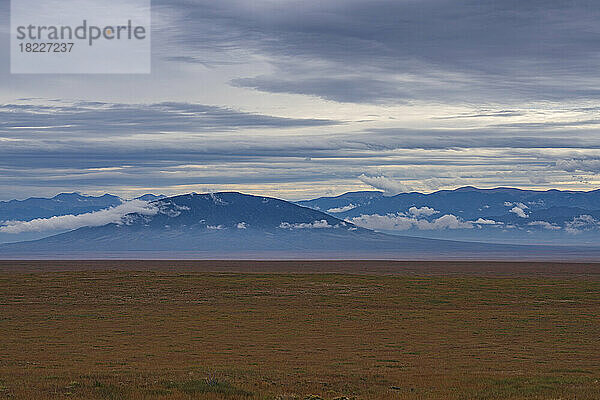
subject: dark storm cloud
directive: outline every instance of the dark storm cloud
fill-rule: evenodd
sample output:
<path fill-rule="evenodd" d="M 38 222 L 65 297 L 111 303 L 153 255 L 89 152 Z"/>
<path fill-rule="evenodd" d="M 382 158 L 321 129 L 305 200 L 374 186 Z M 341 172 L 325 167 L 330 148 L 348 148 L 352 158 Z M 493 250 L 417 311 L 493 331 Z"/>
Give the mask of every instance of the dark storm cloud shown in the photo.
<path fill-rule="evenodd" d="M 233 83 L 265 91 L 310 94 L 333 100 L 356 102 L 380 102 L 403 101 L 408 98 L 435 98 L 468 101 L 485 98 L 498 101 L 502 98 L 560 100 L 566 98 L 586 98 L 598 96 L 597 84 L 600 77 L 597 66 L 600 59 L 600 9 L 594 0 L 561 1 L 515 0 L 455 0 L 385 1 L 361 0 L 250 2 L 224 0 L 219 2 L 207 1 L 165 2 L 164 7 L 180 11 L 179 29 L 174 38 L 191 49 L 221 51 L 245 49 L 268 57 L 275 71 L 261 76 L 247 76 Z"/>

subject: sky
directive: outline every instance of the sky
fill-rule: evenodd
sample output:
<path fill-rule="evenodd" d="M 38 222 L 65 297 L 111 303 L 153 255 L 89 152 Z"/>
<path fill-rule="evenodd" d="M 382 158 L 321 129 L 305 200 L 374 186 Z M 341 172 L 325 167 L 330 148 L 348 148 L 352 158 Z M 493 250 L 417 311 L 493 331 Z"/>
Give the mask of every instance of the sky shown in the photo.
<path fill-rule="evenodd" d="M 130 197 L 146 193 L 169 194 L 232 190 L 296 200 L 360 190 L 380 189 L 390 193 L 413 191 L 428 192 L 470 185 L 484 188 L 507 186 L 534 189 L 594 190 L 600 187 L 600 11 L 595 1 L 481 0 L 252 0 L 154 0 L 153 11 L 151 75 L 11 75 L 9 55 L 9 0 L 0 0 L 0 107 L 0 200 L 53 195 L 62 192 L 107 193 Z"/>

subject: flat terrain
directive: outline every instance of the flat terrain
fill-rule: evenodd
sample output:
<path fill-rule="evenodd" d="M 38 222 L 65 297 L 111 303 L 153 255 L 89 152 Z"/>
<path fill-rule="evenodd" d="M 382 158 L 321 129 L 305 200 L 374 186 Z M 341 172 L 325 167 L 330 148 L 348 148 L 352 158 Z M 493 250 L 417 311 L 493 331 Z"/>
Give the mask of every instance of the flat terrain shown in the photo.
<path fill-rule="evenodd" d="M 365 262 L 121 262 L 117 261 L 23 262 L 0 262 L 0 398 L 23 399 L 304 399 L 312 395 L 325 399 L 452 399 L 473 400 L 512 399 L 600 400 L 600 264 Z"/>

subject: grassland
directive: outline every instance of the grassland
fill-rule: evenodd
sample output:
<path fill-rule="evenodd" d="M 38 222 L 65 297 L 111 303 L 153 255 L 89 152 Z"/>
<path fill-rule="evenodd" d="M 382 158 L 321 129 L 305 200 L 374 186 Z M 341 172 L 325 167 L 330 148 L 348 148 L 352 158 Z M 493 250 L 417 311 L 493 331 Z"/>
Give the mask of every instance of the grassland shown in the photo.
<path fill-rule="evenodd" d="M 29 263 L 5 262 L 0 265 L 0 398 L 23 399 L 303 399 L 310 398 L 491 400 L 496 399 L 600 400 L 600 265 L 529 264 L 423 263 L 178 263 L 109 262 L 97 263 Z"/>

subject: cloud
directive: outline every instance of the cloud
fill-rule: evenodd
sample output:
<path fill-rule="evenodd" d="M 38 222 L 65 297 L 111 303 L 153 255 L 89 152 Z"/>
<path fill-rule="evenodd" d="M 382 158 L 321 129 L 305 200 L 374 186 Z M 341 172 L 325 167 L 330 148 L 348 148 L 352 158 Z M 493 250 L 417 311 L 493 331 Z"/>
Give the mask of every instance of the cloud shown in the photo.
<path fill-rule="evenodd" d="M 350 204 L 349 205 L 341 207 L 333 208 L 327 210 L 326 212 L 331 213 L 341 213 L 352 210 L 353 209 L 357 207 L 356 205 Z"/>
<path fill-rule="evenodd" d="M 331 225 L 325 220 L 321 220 L 319 221 L 315 221 L 311 223 L 297 223 L 291 224 L 287 222 L 282 222 L 279 226 L 279 228 L 284 229 L 291 229 L 289 230 L 298 229 L 324 229 L 335 228 Z"/>
<path fill-rule="evenodd" d="M 420 208 L 414 207 L 409 208 L 408 212 L 412 215 L 417 217 L 424 216 L 431 216 L 440 212 L 432 208 L 425 206 Z"/>
<path fill-rule="evenodd" d="M 235 85 L 276 93 L 293 93 L 316 96 L 329 100 L 360 103 L 399 103 L 409 99 L 468 102 L 487 102 L 535 100 L 562 100 L 596 96 L 598 43 L 594 40 L 599 12 L 591 0 L 576 0 L 571 2 L 506 0 L 501 2 L 447 1 L 335 0 L 324 3 L 315 1 L 286 2 L 285 7 L 274 8 L 270 1 L 254 1 L 250 4 L 237 1 L 163 2 L 159 4 L 180 17 L 173 25 L 181 28 L 173 36 L 179 45 L 193 54 L 215 53 L 235 57 L 243 49 L 267 63 L 268 67 L 233 80 Z M 198 62 L 195 56 L 172 62 Z M 161 56 L 172 59 L 172 52 Z"/>
<path fill-rule="evenodd" d="M 416 219 L 407 217 L 402 215 L 383 215 L 374 214 L 370 215 L 362 215 L 359 217 L 355 217 L 347 219 L 348 222 L 361 227 L 374 230 L 393 231 L 404 231 L 413 228 L 417 222 Z"/>
<path fill-rule="evenodd" d="M 207 225 L 207 229 L 210 230 L 223 230 L 226 228 L 222 225 Z"/>
<path fill-rule="evenodd" d="M 511 110 L 501 110 L 495 111 L 484 111 L 472 114 L 467 114 L 457 115 L 442 117 L 434 117 L 434 119 L 440 119 L 444 120 L 451 119 L 460 119 L 483 118 L 487 118 L 510 117 L 522 116 L 527 115 L 523 111 Z"/>
<path fill-rule="evenodd" d="M 479 217 L 476 221 L 472 221 L 473 224 L 484 225 L 501 225 L 505 224 L 503 222 L 499 222 L 492 220 L 480 218 Z"/>
<path fill-rule="evenodd" d="M 528 218 L 528 216 L 525 212 L 524 210 L 530 208 L 526 205 L 520 202 L 504 202 L 504 206 L 509 207 L 513 207 L 508 211 L 517 215 L 518 217 L 523 218 Z"/>
<path fill-rule="evenodd" d="M 537 174 L 533 173 L 535 174 L 530 174 L 529 177 L 530 182 L 534 184 L 548 184 L 549 182 L 548 178 L 545 175 L 541 174 Z"/>
<path fill-rule="evenodd" d="M 168 94 L 164 98 L 174 97 L 179 91 L 190 97 L 194 90 L 211 90 L 214 83 L 206 84 L 193 82 L 192 75 L 186 81 L 179 76 L 184 70 L 216 72 L 205 77 L 268 92 L 317 96 L 329 100 L 360 103 L 399 103 L 415 100 L 462 103 L 523 103 L 527 100 L 555 100 L 565 104 L 568 99 L 586 98 L 594 100 L 598 81 L 596 29 L 599 13 L 592 0 L 554 1 L 533 1 L 505 0 L 501 2 L 462 0 L 448 1 L 442 0 L 412 1 L 377 0 L 286 1 L 282 7 L 274 7 L 272 1 L 206 0 L 184 1 L 157 0 L 153 5 L 153 24 L 157 34 L 153 36 L 153 63 L 161 67 L 147 79 L 136 77 L 111 78 L 93 77 L 71 77 L 78 85 L 58 85 L 56 80 L 43 78 L 19 85 L 29 89 L 39 82 L 45 82 L 44 87 L 55 86 L 58 93 L 66 87 L 87 88 L 84 83 L 106 84 L 108 93 L 121 83 L 137 82 L 136 89 Z M 8 4 L 5 0 L 0 16 L 9 15 Z M 232 73 L 225 68 L 232 63 L 241 65 Z M 3 73 L 9 74 L 9 62 L 3 59 Z M 209 95 L 231 92 L 230 87 L 219 87 L 220 91 Z M 511 104 L 500 110 L 512 110 Z"/>
<path fill-rule="evenodd" d="M 362 174 L 357 178 L 362 182 L 372 187 L 383 191 L 389 195 L 394 195 L 398 194 L 412 191 L 412 187 L 409 186 L 397 181 L 388 178 L 384 176 L 369 176 Z"/>
<path fill-rule="evenodd" d="M 547 230 L 559 230 L 562 228 L 561 227 L 546 221 L 534 221 L 527 224 L 529 226 L 535 226 L 540 227 Z"/>
<path fill-rule="evenodd" d="M 418 225 L 419 229 L 428 230 L 451 229 L 472 229 L 473 225 L 469 222 L 463 222 L 460 218 L 456 216 L 451 214 L 447 214 L 431 222 L 420 220 Z"/>
<path fill-rule="evenodd" d="M 368 229 L 388 231 L 404 231 L 412 229 L 423 230 L 468 229 L 473 229 L 473 224 L 470 222 L 466 222 L 454 215 L 450 214 L 445 215 L 431 221 L 406 216 L 402 214 L 393 214 L 383 215 L 374 214 L 370 215 L 363 215 L 346 220 L 354 224 Z"/>
<path fill-rule="evenodd" d="M 509 210 L 510 213 L 513 213 L 517 215 L 518 217 L 523 218 L 528 218 L 528 215 L 524 212 L 523 208 L 521 208 L 516 206 Z"/>
<path fill-rule="evenodd" d="M 53 104 L 0 104 L 0 134 L 5 137 L 13 137 L 22 138 L 42 130 L 49 138 L 54 134 L 65 136 L 105 136 L 122 135 L 126 126 L 126 133 L 147 134 L 164 134 L 168 132 L 222 132 L 256 128 L 269 129 L 300 127 L 312 127 L 338 124 L 339 122 L 328 120 L 274 117 L 265 115 L 243 112 L 227 108 L 192 103 L 168 102 L 149 104 L 130 104 L 91 102 L 62 102 Z"/>
<path fill-rule="evenodd" d="M 556 167 L 567 172 L 576 173 L 587 172 L 596 174 L 600 174 L 600 159 L 569 159 L 565 160 L 558 160 L 556 163 Z"/>
<path fill-rule="evenodd" d="M 342 78 L 336 77 L 295 79 L 291 78 L 285 79 L 278 79 L 272 76 L 260 76 L 262 77 L 236 79 L 231 82 L 234 86 L 250 88 L 266 92 L 300 94 L 317 96 L 327 100 L 352 103 L 402 103 L 411 97 L 403 88 L 388 80 L 362 77 L 354 77 Z"/>
<path fill-rule="evenodd" d="M 504 202 L 504 206 L 508 207 L 512 207 L 514 206 L 523 209 L 528 209 L 529 207 L 523 203 L 521 202 Z"/>
<path fill-rule="evenodd" d="M 593 216 L 589 215 L 581 215 L 565 223 L 565 231 L 572 234 L 576 234 L 583 231 L 587 231 L 596 229 L 600 228 L 600 221 L 596 220 Z"/>
<path fill-rule="evenodd" d="M 160 214 L 164 214 L 171 218 L 175 218 L 181 215 L 183 211 L 189 211 L 191 207 L 177 205 L 171 200 L 162 200 L 152 204 L 158 208 Z"/>
<path fill-rule="evenodd" d="M 83 227 L 91 227 L 102 226 L 113 223 L 118 224 L 124 223 L 123 219 L 126 215 L 136 213 L 146 216 L 156 215 L 160 210 L 153 205 L 141 200 L 133 200 L 115 207 L 99 211 L 77 215 L 56 216 L 44 219 L 35 219 L 31 221 L 6 221 L 3 226 L 0 226 L 0 232 L 5 233 L 16 234 L 26 232 L 60 231 L 77 229 Z"/>
<path fill-rule="evenodd" d="M 128 104 L 117 103 L 41 101 L 42 105 L 28 101 L 7 103 L 0 107 L 0 195 L 3 199 L 44 195 L 65 191 L 107 191 L 126 196 L 121 190 L 155 190 L 171 194 L 211 187 L 221 190 L 253 190 L 294 199 L 321 194 L 333 185 L 342 190 L 360 190 L 355 178 L 360 175 L 367 184 L 383 188 L 387 194 L 455 188 L 459 185 L 492 186 L 531 186 L 530 176 L 543 165 L 548 184 L 539 184 L 546 189 L 555 181 L 572 190 L 571 175 L 556 168 L 556 160 L 577 159 L 599 153 L 600 139 L 594 132 L 579 130 L 549 132 L 539 128 L 522 129 L 472 128 L 421 129 L 393 128 L 380 129 L 332 120 L 316 120 L 297 118 L 272 118 L 265 115 L 240 112 L 227 108 L 184 103 Z M 393 176 L 403 177 L 398 182 Z"/>
<path fill-rule="evenodd" d="M 575 173 L 597 173 L 600 143 L 597 101 L 600 84 L 598 26 L 600 11 L 592 0 L 554 1 L 504 1 L 442 0 L 412 1 L 376 0 L 286 1 L 275 7 L 272 1 L 206 0 L 182 1 L 157 0 L 154 6 L 153 76 L 9 77 L 9 58 L 0 59 L 2 106 L 0 110 L 0 196 L 7 198 L 44 195 L 61 191 L 139 191 L 142 187 L 174 194 L 206 187 L 255 191 L 298 199 L 332 190 L 360 190 L 355 177 L 401 177 L 401 183 L 378 183 L 388 188 L 385 194 L 453 188 L 461 182 L 482 187 L 507 186 L 586 190 L 594 187 L 571 176 Z M 9 25 L 9 1 L 0 4 L 5 36 Z M 82 96 L 89 100 L 108 99 L 113 102 L 63 102 L 56 99 Z M 20 103 L 13 98 L 25 93 L 47 97 Z M 0 40 L 0 46 L 8 52 L 8 40 Z M 196 99 L 203 104 L 189 103 L 187 99 Z"/>

